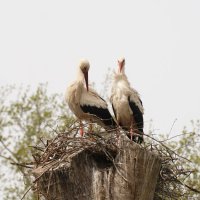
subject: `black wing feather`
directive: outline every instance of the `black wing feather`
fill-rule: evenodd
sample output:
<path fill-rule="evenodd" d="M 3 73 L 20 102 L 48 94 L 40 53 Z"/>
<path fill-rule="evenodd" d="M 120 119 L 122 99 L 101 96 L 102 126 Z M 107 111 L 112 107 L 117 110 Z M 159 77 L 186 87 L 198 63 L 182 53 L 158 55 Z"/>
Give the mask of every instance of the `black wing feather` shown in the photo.
<path fill-rule="evenodd" d="M 112 117 L 108 109 L 96 107 L 97 106 L 84 105 L 82 105 L 80 106 L 83 111 L 83 112 L 88 113 L 92 115 L 94 115 L 100 119 L 101 119 L 105 126 L 112 128 L 114 128 L 116 125 L 116 123 Z"/>
<path fill-rule="evenodd" d="M 141 132 L 141 136 L 139 136 L 138 139 L 136 139 L 137 137 L 133 137 L 133 140 L 141 144 L 143 141 L 143 128 L 144 124 L 143 119 L 143 114 L 135 103 L 136 102 L 134 102 L 130 100 L 130 95 L 128 98 L 129 105 L 133 113 L 133 116 L 139 131 Z M 139 99 L 141 103 L 142 105 L 142 101 Z"/>
<path fill-rule="evenodd" d="M 136 102 L 134 102 L 130 100 L 130 95 L 128 98 L 129 105 L 133 113 L 133 116 L 134 118 L 139 131 L 143 133 L 143 129 L 144 123 L 143 118 L 143 114 L 135 103 Z"/>

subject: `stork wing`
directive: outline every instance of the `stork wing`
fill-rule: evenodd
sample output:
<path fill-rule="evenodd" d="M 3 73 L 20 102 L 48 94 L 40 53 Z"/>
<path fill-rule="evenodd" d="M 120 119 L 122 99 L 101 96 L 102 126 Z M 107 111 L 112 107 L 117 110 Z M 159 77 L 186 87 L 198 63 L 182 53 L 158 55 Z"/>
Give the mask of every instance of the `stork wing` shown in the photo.
<path fill-rule="evenodd" d="M 102 121 L 105 126 L 111 127 L 115 128 L 114 127 L 116 124 L 110 113 L 108 109 L 94 106 L 86 105 L 81 105 L 81 110 L 82 108 L 83 112 L 88 113 L 95 116 L 101 120 L 102 120 Z"/>
<path fill-rule="evenodd" d="M 143 132 L 143 128 L 144 124 L 143 119 L 143 114 L 140 110 L 138 106 L 136 105 L 134 101 L 130 100 L 130 95 L 128 98 L 129 105 L 133 113 L 133 116 L 134 118 L 139 131 Z"/>
<path fill-rule="evenodd" d="M 83 111 L 83 112 L 88 113 L 95 116 L 101 120 L 105 126 L 109 127 L 114 128 L 115 125 L 116 127 L 116 123 L 112 117 L 107 107 L 107 104 L 104 99 L 101 98 L 96 92 L 93 91 L 82 93 L 81 102 L 80 106 Z"/>

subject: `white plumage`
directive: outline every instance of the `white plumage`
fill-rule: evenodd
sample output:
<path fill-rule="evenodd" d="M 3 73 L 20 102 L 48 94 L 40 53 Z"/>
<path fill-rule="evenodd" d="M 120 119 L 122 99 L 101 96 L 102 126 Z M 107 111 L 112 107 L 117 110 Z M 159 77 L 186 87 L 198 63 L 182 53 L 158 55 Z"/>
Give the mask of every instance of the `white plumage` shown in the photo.
<path fill-rule="evenodd" d="M 95 90 L 88 86 L 88 73 L 90 66 L 88 61 L 86 60 L 82 60 L 79 65 L 78 69 L 77 78 L 75 82 L 70 85 L 67 89 L 66 95 L 65 98 L 71 110 L 76 116 L 78 119 L 83 120 L 95 122 L 100 125 L 104 127 L 106 129 L 111 129 L 115 128 L 116 124 L 111 115 L 109 112 L 107 104 L 97 93 Z"/>
<path fill-rule="evenodd" d="M 131 87 L 126 75 L 125 74 L 125 59 L 123 58 L 118 61 L 118 71 L 114 73 L 110 100 L 111 100 L 112 105 L 114 113 L 119 125 L 125 130 L 130 130 L 131 136 L 131 140 L 134 132 L 138 134 L 142 134 L 143 132 L 143 115 L 144 111 L 143 107 L 142 102 L 139 95 L 137 91 Z M 138 141 L 140 143 L 142 142 L 142 138 L 139 138 Z M 136 137 L 133 138 L 135 140 Z"/>

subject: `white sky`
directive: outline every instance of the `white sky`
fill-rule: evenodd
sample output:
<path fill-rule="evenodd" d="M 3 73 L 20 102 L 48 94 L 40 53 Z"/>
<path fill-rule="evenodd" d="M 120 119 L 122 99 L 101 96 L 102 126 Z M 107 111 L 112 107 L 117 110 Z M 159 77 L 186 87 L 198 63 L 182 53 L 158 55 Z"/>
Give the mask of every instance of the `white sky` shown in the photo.
<path fill-rule="evenodd" d="M 149 120 L 153 119 L 154 128 L 161 132 L 169 132 L 174 120 L 178 118 L 171 133 L 176 134 L 192 119 L 199 119 L 200 113 L 200 19 L 200 1 L 188 0 L 142 0 L 138 1 L 128 0 L 121 1 L 117 0 L 106 0 L 96 1 L 92 0 L 76 1 L 53 1 L 47 0 L 21 1 L 1 0 L 0 5 L 0 85 L 11 84 L 29 84 L 35 86 L 41 82 L 49 82 L 49 91 L 62 93 L 70 82 L 75 78 L 76 68 L 80 58 L 87 58 L 91 65 L 89 77 L 96 85 L 100 92 L 108 67 L 116 69 L 117 59 L 123 55 L 126 59 L 126 70 L 129 80 L 141 95 L 145 109 L 145 124 L 147 130 L 149 126 Z"/>

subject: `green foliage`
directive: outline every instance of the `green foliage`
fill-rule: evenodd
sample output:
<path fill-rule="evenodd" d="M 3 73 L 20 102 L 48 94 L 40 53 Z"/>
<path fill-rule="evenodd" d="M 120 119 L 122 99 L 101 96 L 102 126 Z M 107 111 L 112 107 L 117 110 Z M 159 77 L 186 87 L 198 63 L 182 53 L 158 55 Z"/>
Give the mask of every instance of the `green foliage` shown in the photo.
<path fill-rule="evenodd" d="M 192 162 L 188 162 L 186 159 L 184 162 L 180 163 L 186 170 L 190 171 L 192 170 L 193 172 L 187 178 L 183 180 L 184 183 L 195 189 L 200 190 L 200 156 L 199 152 L 200 146 L 200 122 L 199 120 L 195 121 L 197 122 L 191 121 L 193 128 L 193 130 L 192 131 L 188 131 L 186 128 L 183 130 L 183 134 L 180 139 L 177 143 L 176 149 L 178 153 L 179 154 L 191 161 Z M 200 197 L 199 193 L 198 195 L 194 192 L 190 191 L 188 195 L 188 198 L 191 197 L 198 199 L 200 198 Z"/>
<path fill-rule="evenodd" d="M 10 165 L 10 163 L 29 163 L 32 159 L 32 154 L 35 149 L 30 147 L 41 143 L 41 138 L 50 139 L 54 136 L 56 130 L 60 132 L 64 130 L 67 125 L 71 123 L 74 119 L 70 116 L 69 111 L 61 96 L 57 94 L 52 94 L 48 95 L 47 90 L 47 85 L 42 84 L 38 86 L 35 92 L 31 92 L 29 87 L 25 89 L 21 88 L 19 93 L 17 93 L 17 89 L 13 87 L 9 87 L 1 88 L 1 96 L 0 103 L 1 101 L 0 114 L 0 138 L 1 144 L 0 148 L 1 152 L 1 157 L 5 158 L 4 163 L 8 171 L 14 170 L 14 172 L 18 174 L 19 172 L 23 174 L 23 179 L 19 177 L 19 181 L 23 181 L 25 185 L 25 189 L 22 182 L 17 185 L 7 185 L 5 189 L 5 195 L 4 199 L 20 199 L 23 193 L 31 184 L 30 176 L 28 176 L 27 171 L 19 165 Z M 29 199 L 37 199 L 33 194 Z M 12 101 L 8 99 L 14 99 Z M 6 180 L 5 175 L 4 178 Z"/>
<path fill-rule="evenodd" d="M 186 128 L 178 135 L 171 138 L 167 135 L 161 135 L 156 139 L 158 140 L 163 144 L 169 148 L 169 150 L 174 159 L 173 162 L 173 166 L 175 167 L 174 172 L 175 170 L 174 176 L 176 176 L 180 182 L 185 186 L 183 187 L 177 187 L 177 185 L 172 185 L 170 186 L 174 188 L 174 193 L 182 194 L 183 196 L 179 199 L 181 200 L 196 199 L 200 199 L 200 195 L 199 193 L 194 190 L 196 190 L 200 191 L 200 158 L 199 154 L 200 144 L 200 121 L 198 120 L 196 121 L 191 121 L 192 129 L 193 130 L 189 130 Z"/>

